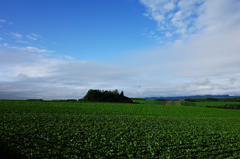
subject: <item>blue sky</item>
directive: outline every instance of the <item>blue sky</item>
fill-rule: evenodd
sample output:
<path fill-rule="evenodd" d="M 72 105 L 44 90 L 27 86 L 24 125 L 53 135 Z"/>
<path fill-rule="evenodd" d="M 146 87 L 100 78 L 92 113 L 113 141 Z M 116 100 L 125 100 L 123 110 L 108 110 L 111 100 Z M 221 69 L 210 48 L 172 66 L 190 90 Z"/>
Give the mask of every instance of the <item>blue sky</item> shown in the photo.
<path fill-rule="evenodd" d="M 69 1 L 61 0 L 43 1 L 17 0 L 2 0 L 0 4 L 0 99 L 19 99 L 36 98 L 49 99 L 82 98 L 89 89 L 111 90 L 116 89 L 124 91 L 126 96 L 133 97 L 168 96 L 213 94 L 222 94 L 239 95 L 240 63 L 240 9 L 240 2 L 236 0 L 108 0 L 73 0 Z"/>
<path fill-rule="evenodd" d="M 5 1 L 1 6 L 1 10 L 4 20 L 14 21 L 14 25 L 1 28 L 8 32 L 22 35 L 21 41 L 30 42 L 37 47 L 38 46 L 52 50 L 59 54 L 66 54 L 80 60 L 112 61 L 111 59 L 128 50 L 133 50 L 146 47 L 150 47 L 155 44 L 155 42 L 143 37 L 142 34 L 145 30 L 145 28 L 152 28 L 156 27 L 154 21 L 150 21 L 141 14 L 144 12 L 144 6 L 140 5 L 137 1 L 130 2 L 122 0 L 117 0 L 113 1 L 105 0 L 101 1 L 95 0 L 88 1 L 84 0 L 78 1 L 70 1 L 60 0 L 56 1 Z M 2 35 L 4 39 L 13 41 L 6 35 Z M 39 40 L 32 40 L 26 35 L 28 35 Z M 32 33 L 42 36 L 38 38 L 32 35 Z M 22 43 L 21 46 L 28 46 L 28 43 Z"/>

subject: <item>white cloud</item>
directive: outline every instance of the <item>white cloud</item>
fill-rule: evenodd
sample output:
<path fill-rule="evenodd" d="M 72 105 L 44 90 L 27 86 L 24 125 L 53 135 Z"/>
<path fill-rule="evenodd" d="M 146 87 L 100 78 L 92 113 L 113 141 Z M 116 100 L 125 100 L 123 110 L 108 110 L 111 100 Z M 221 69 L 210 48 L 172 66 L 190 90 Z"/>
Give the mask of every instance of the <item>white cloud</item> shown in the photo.
<path fill-rule="evenodd" d="M 123 90 L 126 96 L 133 97 L 162 96 L 190 95 L 205 94 L 226 94 L 239 95 L 240 84 L 236 81 L 240 78 L 239 67 L 240 59 L 238 54 L 239 47 L 236 43 L 229 46 L 226 43 L 225 46 L 212 38 L 207 41 L 204 36 L 202 39 L 189 43 L 183 43 L 178 46 L 172 45 L 165 49 L 144 50 L 141 55 L 138 51 L 137 56 L 133 54 L 118 60 L 121 65 L 116 65 L 116 61 L 113 61 L 113 64 L 109 64 L 87 61 L 77 61 L 70 57 L 66 56 L 64 61 L 57 58 L 48 58 L 41 54 L 30 53 L 36 51 L 36 48 L 28 47 L 31 51 L 17 49 L 12 51 L 0 51 L 0 84 L 0 94 L 10 96 L 16 98 L 33 98 L 40 97 L 44 99 L 67 98 L 82 98 L 89 89 L 111 90 L 116 89 Z M 127 58 L 133 65 L 122 65 L 121 61 L 128 64 Z M 217 57 L 214 55 L 219 55 L 214 63 L 211 61 Z M 223 53 L 231 47 L 228 54 Z M 218 36 L 226 37 L 226 33 Z M 214 50 L 218 52 L 216 54 L 211 54 Z M 222 46 L 217 51 L 216 46 Z M 229 56 L 232 57 L 225 60 L 222 60 Z M 229 41 L 228 37 L 223 41 Z M 221 66 L 226 62 L 226 66 Z M 196 50 L 202 53 L 200 55 Z M 234 63 L 233 58 L 236 64 L 230 65 Z M 203 50 L 199 49 L 203 46 Z"/>
<path fill-rule="evenodd" d="M 174 4 L 171 2 L 166 4 L 162 7 L 167 10 L 170 10 L 174 9 Z"/>
<path fill-rule="evenodd" d="M 85 95 L 88 89 L 103 89 L 111 90 L 115 89 L 124 90 L 125 95 L 132 97 L 163 96 L 217 94 L 223 94 L 240 95 L 240 74 L 239 70 L 240 66 L 240 47 L 239 43 L 240 39 L 240 6 L 238 0 L 219 0 L 199 1 L 195 0 L 191 1 L 175 1 L 175 8 L 171 10 L 171 7 L 164 8 L 168 3 L 174 1 L 158 0 L 141 0 L 142 3 L 148 6 L 147 14 L 160 24 L 159 30 L 165 31 L 164 36 L 168 33 L 173 35 L 177 34 L 188 35 L 187 39 L 177 39 L 176 41 L 163 46 L 129 53 L 108 64 L 88 61 L 76 61 L 71 57 L 65 56 L 58 58 L 53 58 L 45 57 L 42 53 L 51 51 L 30 46 L 27 47 L 5 46 L 4 51 L 0 49 L 0 96 L 20 98 L 29 98 L 40 97 L 44 99 L 65 98 L 80 98 Z M 156 32 L 152 36 L 156 39 L 163 41 L 167 37 L 159 37 Z M 173 11 L 176 7 L 180 7 L 177 12 Z M 159 15 L 165 18 L 155 18 Z M 145 33 L 151 33 L 147 29 Z M 32 34 L 29 35 L 36 37 Z"/>
<path fill-rule="evenodd" d="M 52 51 L 44 49 L 40 49 L 35 47 L 29 46 L 25 47 L 20 47 L 19 50 L 31 52 L 45 53 L 51 53 L 55 51 Z"/>
<path fill-rule="evenodd" d="M 199 9 L 199 17 L 196 21 L 196 27 L 200 29 L 205 27 L 206 31 L 217 31 L 220 29 L 226 28 L 233 25 L 239 25 L 240 23 L 240 13 L 239 9 L 240 5 L 240 2 L 236 0 L 223 0 L 219 1 L 215 0 L 210 0 L 212 1 L 206 1 Z"/>
<path fill-rule="evenodd" d="M 17 51 L 30 52 L 45 53 L 53 53 L 54 51 L 44 49 L 40 49 L 35 47 L 30 46 L 24 47 L 14 46 L 10 46 L 6 43 L 2 44 L 8 49 L 17 50 Z M 21 42 L 26 43 L 28 42 L 21 41 Z"/>
<path fill-rule="evenodd" d="M 147 13 L 143 13 L 143 16 L 148 17 L 150 15 Z"/>
<path fill-rule="evenodd" d="M 67 98 L 69 94 L 73 97 L 80 98 L 86 93 L 88 89 L 94 88 L 98 89 L 113 89 L 117 88 L 120 89 L 125 87 L 123 85 L 119 87 L 120 82 L 124 82 L 128 75 L 133 73 L 133 70 L 128 70 L 126 73 L 126 69 L 122 70 L 123 69 L 117 67 L 105 64 L 93 62 L 79 61 L 64 61 L 56 59 L 47 58 L 42 55 L 38 55 L 30 53 L 24 52 L 0 52 L 0 67 L 6 70 L 8 69 L 8 76 L 0 76 L 0 81 L 5 81 L 7 78 L 9 83 L 7 89 L 5 83 L 0 83 L 0 87 L 4 87 L 3 91 L 4 90 L 13 94 L 19 94 L 19 92 L 23 92 L 22 94 L 25 98 L 29 98 L 37 94 L 41 95 L 44 99 L 51 99 L 63 97 Z M 132 79 L 130 83 L 135 84 L 134 79 Z M 21 86 L 25 86 L 26 84 L 28 85 L 26 88 Z M 39 90 L 44 90 L 44 92 L 39 92 Z M 61 88 L 61 91 L 57 91 Z M 62 92 L 62 95 L 58 94 Z M 79 93 L 72 93 L 77 92 Z"/>
<path fill-rule="evenodd" d="M 196 78 L 192 80 L 192 83 L 198 85 L 205 85 L 210 83 L 209 79 L 207 78 Z"/>
<path fill-rule="evenodd" d="M 26 36 L 31 40 L 37 40 L 37 38 L 29 35 Z"/>
<path fill-rule="evenodd" d="M 162 22 L 165 18 L 163 15 L 153 14 L 153 16 L 154 20 L 158 21 L 158 26 L 160 26 L 161 22 L 164 23 L 165 22 Z"/>
<path fill-rule="evenodd" d="M 151 35 L 155 34 L 152 30 L 150 33 Z"/>
<path fill-rule="evenodd" d="M 15 41 L 18 43 L 24 43 L 28 44 L 30 43 L 25 41 L 19 40 Z"/>
<path fill-rule="evenodd" d="M 0 40 L 4 39 L 0 37 Z"/>
<path fill-rule="evenodd" d="M 1 24 L 2 23 L 5 23 L 6 21 L 7 20 L 0 19 Z"/>
<path fill-rule="evenodd" d="M 167 32 L 179 34 L 185 37 L 203 31 L 215 31 L 220 28 L 231 26 L 233 24 L 240 24 L 240 14 L 239 10 L 240 6 L 240 1 L 234 0 L 220 0 L 222 1 L 216 0 L 182 0 L 172 1 L 164 0 L 139 0 L 147 9 L 147 13 L 144 14 L 156 21 L 160 30 L 164 30 Z"/>
<path fill-rule="evenodd" d="M 37 38 L 42 37 L 34 33 L 31 33 L 31 35 L 26 35 L 27 38 L 31 40 L 37 40 Z"/>
<path fill-rule="evenodd" d="M 21 38 L 23 36 L 21 34 L 17 33 L 15 33 L 11 32 L 11 34 L 15 36 L 17 38 Z"/>
<path fill-rule="evenodd" d="M 147 68 L 150 70 L 150 64 L 157 75 L 165 76 L 170 83 L 169 84 L 176 93 L 181 94 L 226 94 L 239 95 L 238 90 L 240 93 L 240 83 L 235 81 L 240 80 L 240 75 L 239 71 L 240 65 L 240 47 L 239 43 L 240 39 L 240 21 L 238 20 L 240 17 L 240 10 L 235 9 L 234 5 L 238 6 L 238 3 L 233 4 L 233 1 L 221 1 L 216 5 L 216 1 L 210 1 L 215 3 L 209 4 L 205 4 L 203 7 L 209 6 L 209 9 L 204 9 L 205 13 L 195 21 L 199 23 L 193 27 L 195 27 L 200 24 L 204 24 L 205 20 L 213 22 L 211 23 L 207 23 L 205 27 L 201 27 L 200 31 L 191 35 L 186 39 L 177 40 L 163 47 L 161 46 L 151 50 L 147 50 L 143 53 L 138 52 L 133 56 L 138 58 L 139 62 L 143 64 Z M 180 27 L 175 31 L 186 35 L 187 31 Z M 154 73 L 149 73 L 150 77 L 155 78 Z M 170 90 L 165 89 L 166 92 L 173 94 Z M 178 12 L 179 20 L 182 15 Z M 164 73 L 165 69 L 169 73 Z M 193 33 L 194 31 L 196 28 L 193 28 Z M 152 81 L 148 83 L 153 83 Z M 221 24 L 223 25 L 216 25 Z"/>
<path fill-rule="evenodd" d="M 171 37 L 172 35 L 172 34 L 168 32 L 164 35 L 167 37 Z"/>
<path fill-rule="evenodd" d="M 38 37 L 39 37 L 39 36 L 33 33 L 32 34 L 33 36 Z"/>
<path fill-rule="evenodd" d="M 70 56 L 66 55 L 63 57 L 69 60 L 74 60 L 74 58 Z"/>

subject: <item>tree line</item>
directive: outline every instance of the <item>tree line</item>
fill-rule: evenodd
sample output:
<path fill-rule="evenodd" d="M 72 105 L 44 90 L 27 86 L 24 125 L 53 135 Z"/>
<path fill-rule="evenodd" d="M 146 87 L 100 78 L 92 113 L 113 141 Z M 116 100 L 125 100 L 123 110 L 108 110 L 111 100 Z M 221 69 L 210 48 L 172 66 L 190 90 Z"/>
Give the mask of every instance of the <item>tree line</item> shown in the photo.
<path fill-rule="evenodd" d="M 238 97 L 234 98 L 189 98 L 185 99 L 185 101 L 196 102 L 240 102 L 240 98 Z"/>
<path fill-rule="evenodd" d="M 206 105 L 206 107 L 211 108 L 216 108 L 229 109 L 236 109 L 240 110 L 240 104 L 224 104 L 226 105 L 216 106 L 210 106 Z"/>
<path fill-rule="evenodd" d="M 110 102 L 127 103 L 133 103 L 133 101 L 129 98 L 125 96 L 124 95 L 123 91 L 122 90 L 120 94 L 117 89 L 116 89 L 112 91 L 104 90 L 106 91 L 102 90 L 102 91 L 98 89 L 99 90 L 96 90 L 90 89 L 87 93 L 83 98 L 81 101 L 85 101 L 102 102 Z"/>

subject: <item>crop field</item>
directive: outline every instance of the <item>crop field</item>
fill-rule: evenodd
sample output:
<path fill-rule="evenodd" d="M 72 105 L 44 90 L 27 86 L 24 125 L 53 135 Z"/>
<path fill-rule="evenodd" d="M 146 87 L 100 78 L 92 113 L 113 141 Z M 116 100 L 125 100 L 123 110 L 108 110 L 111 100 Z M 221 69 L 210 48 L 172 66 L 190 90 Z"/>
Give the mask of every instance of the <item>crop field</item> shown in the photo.
<path fill-rule="evenodd" d="M 228 104 L 240 104 L 240 102 L 193 102 L 191 103 L 195 103 L 196 106 L 207 106 L 205 105 L 214 106 L 218 106 Z"/>
<path fill-rule="evenodd" d="M 138 102 L 142 104 L 147 104 L 156 105 L 154 104 L 161 105 L 166 105 L 166 102 L 168 101 L 162 101 L 148 100 L 133 100 L 134 102 Z"/>
<path fill-rule="evenodd" d="M 157 104 L 155 101 L 148 101 L 142 104 L 111 103 L 89 102 L 62 102 L 28 101 L 0 101 L 0 143 L 1 153 L 8 155 L 12 154 L 19 157 L 26 158 L 115 158 L 199 158 L 240 158 L 240 110 L 221 109 L 189 106 L 169 106 Z"/>
<path fill-rule="evenodd" d="M 171 105 L 171 101 L 167 101 L 166 104 L 167 105 Z"/>
<path fill-rule="evenodd" d="M 181 101 L 181 105 L 184 106 L 195 106 L 197 105 L 193 102 L 185 101 Z"/>

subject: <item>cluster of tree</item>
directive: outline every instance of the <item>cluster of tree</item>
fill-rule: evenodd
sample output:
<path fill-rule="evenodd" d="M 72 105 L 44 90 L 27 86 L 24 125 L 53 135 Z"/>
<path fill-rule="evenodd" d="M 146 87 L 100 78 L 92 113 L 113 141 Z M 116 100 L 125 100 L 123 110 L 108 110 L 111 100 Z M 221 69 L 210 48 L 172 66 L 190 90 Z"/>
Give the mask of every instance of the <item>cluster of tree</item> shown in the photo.
<path fill-rule="evenodd" d="M 167 99 L 155 99 L 155 101 L 167 101 Z"/>
<path fill-rule="evenodd" d="M 99 90 L 96 90 L 90 89 L 81 101 L 86 101 L 103 102 L 110 102 L 127 103 L 133 103 L 133 101 L 129 98 L 125 96 L 124 95 L 123 91 L 121 91 L 120 95 L 117 89 L 113 91 L 101 90 L 103 91 Z"/>
<path fill-rule="evenodd" d="M 64 102 L 75 101 L 79 101 L 76 99 L 53 99 L 55 100 L 51 100 L 54 101 Z"/>
<path fill-rule="evenodd" d="M 196 102 L 213 102 L 211 101 L 216 102 L 240 102 L 240 98 L 238 97 L 236 98 L 189 98 L 185 99 L 185 101 Z"/>
<path fill-rule="evenodd" d="M 43 99 L 25 99 L 28 101 L 43 101 Z"/>
<path fill-rule="evenodd" d="M 218 106 L 208 106 L 208 105 L 205 107 L 212 108 L 217 108 L 230 109 L 239 109 L 240 111 L 240 104 L 224 104 L 226 105 Z"/>

